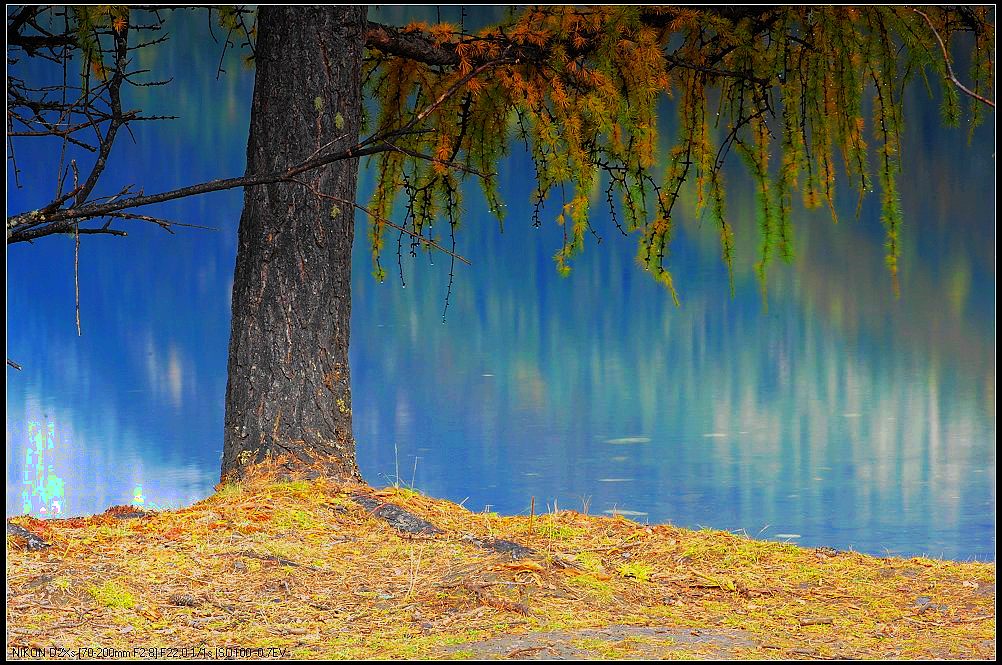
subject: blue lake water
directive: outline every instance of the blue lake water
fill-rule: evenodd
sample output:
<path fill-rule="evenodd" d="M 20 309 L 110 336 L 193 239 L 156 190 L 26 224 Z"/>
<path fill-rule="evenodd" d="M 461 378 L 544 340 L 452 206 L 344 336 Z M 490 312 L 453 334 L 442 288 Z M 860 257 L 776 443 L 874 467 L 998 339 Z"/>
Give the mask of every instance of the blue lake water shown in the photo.
<path fill-rule="evenodd" d="M 966 129 L 942 129 L 935 103 L 916 87 L 908 103 L 901 192 L 905 219 L 900 298 L 895 299 L 884 263 L 877 193 L 867 197 L 857 221 L 854 193 L 845 191 L 837 227 L 825 211 L 795 212 L 796 258 L 772 268 L 766 301 L 752 271 L 757 246 L 752 187 L 739 168 L 728 172 L 729 209 L 738 232 L 735 295 L 731 297 L 713 228 L 684 213 L 670 259 L 682 307 L 636 266 L 634 239 L 623 238 L 600 210 L 593 221 L 604 241 L 591 240 L 569 278 L 559 278 L 551 258 L 561 242 L 557 226 L 531 227 L 529 161 L 519 153 L 498 167 L 509 215 L 502 235 L 473 187 L 468 192 L 457 251 L 474 265 L 460 266 L 443 323 L 449 264 L 445 255 L 404 256 L 404 284 L 394 270 L 382 285 L 374 281 L 361 218 L 353 266 L 352 373 L 354 425 L 362 474 L 375 485 L 401 481 L 429 494 L 504 513 L 526 512 L 530 504 L 605 513 L 620 511 L 638 520 L 737 530 L 753 536 L 876 553 L 995 559 L 995 247 L 994 126 L 979 129 L 969 145 Z M 137 500 L 157 508 L 189 504 L 210 494 L 219 474 L 232 276 L 242 195 L 236 190 L 153 207 L 150 212 L 183 222 L 219 227 L 217 231 L 182 230 L 175 236 L 137 225 L 127 238 L 85 238 L 80 257 L 81 338 L 75 333 L 73 239 L 57 236 L 7 249 L 7 355 L 25 368 L 7 371 L 7 516 L 25 512 L 23 491 L 49 482 L 62 514 L 82 514 Z M 169 88 L 133 92 L 132 105 L 181 116 L 173 122 L 136 126 L 116 147 L 103 191 L 138 182 L 150 192 L 242 173 L 253 75 L 227 56 L 227 73 L 216 80 L 219 47 L 204 37 L 204 18 L 173 20 L 174 44 L 144 56 L 144 65 L 175 79 Z M 47 202 L 54 189 L 52 145 L 15 143 L 23 188 L 8 175 L 8 213 Z M 373 176 L 363 168 L 359 197 L 366 199 Z M 37 493 L 29 498 L 34 515 L 47 499 Z"/>

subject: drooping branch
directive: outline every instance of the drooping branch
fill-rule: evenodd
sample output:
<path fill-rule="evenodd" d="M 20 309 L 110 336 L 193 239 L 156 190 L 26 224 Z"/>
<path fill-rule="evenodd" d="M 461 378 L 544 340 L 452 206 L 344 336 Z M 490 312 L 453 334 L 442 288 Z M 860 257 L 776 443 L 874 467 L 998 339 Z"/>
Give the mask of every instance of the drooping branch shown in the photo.
<path fill-rule="evenodd" d="M 677 204 L 692 186 L 699 211 L 707 200 L 721 234 L 722 256 L 730 269 L 733 241 L 724 210 L 722 167 L 734 146 L 750 166 L 763 202 L 778 191 L 778 210 L 763 209 L 762 267 L 776 244 L 784 256 L 790 256 L 789 216 L 791 192 L 800 189 L 809 208 L 825 200 L 834 211 L 834 152 L 841 150 L 861 193 L 870 189 L 862 101 L 872 80 L 879 101 L 872 128 L 883 147 L 880 174 L 884 209 L 893 208 L 901 119 L 901 81 L 919 68 L 933 67 L 966 94 L 993 108 L 995 103 L 979 92 L 994 89 L 990 52 L 980 62 L 973 91 L 959 83 L 953 71 L 947 43 L 956 32 L 973 31 L 982 53 L 993 50 L 994 26 L 984 8 L 875 8 L 853 7 L 537 7 L 473 35 L 449 25 L 393 27 L 371 22 L 366 25 L 363 82 L 379 108 L 374 131 L 357 145 L 331 152 L 332 143 L 280 172 L 209 181 L 151 195 L 130 190 L 109 199 L 91 199 L 117 128 L 144 117 L 122 109 L 114 83 L 134 83 L 113 48 L 115 66 L 107 77 L 61 101 L 52 98 L 58 87 L 31 89 L 13 76 L 8 81 L 8 134 L 15 136 L 49 135 L 96 152 L 98 167 L 42 208 L 7 218 L 8 245 L 58 233 L 125 235 L 111 222 L 136 219 L 170 229 L 177 224 L 127 210 L 214 191 L 286 181 L 338 161 L 376 154 L 377 189 L 370 207 L 373 251 L 378 274 L 382 227 L 393 228 L 420 243 L 436 218 L 447 218 L 453 234 L 460 218 L 459 178 L 470 174 L 480 180 L 490 210 L 504 221 L 493 165 L 508 152 L 513 132 L 526 144 L 536 174 L 533 221 L 538 226 L 542 205 L 552 191 L 560 194 L 564 243 L 555 257 L 562 272 L 591 231 L 589 193 L 607 181 L 606 197 L 619 232 L 639 235 L 641 263 L 671 289 L 667 260 Z M 8 16 L 8 41 L 25 52 L 59 61 L 71 49 L 87 48 L 76 32 L 43 25 L 44 8 L 17 10 Z M 658 98 L 668 92 L 691 103 L 677 104 L 682 131 L 667 155 L 660 154 Z M 779 175 L 770 175 L 768 160 L 776 119 L 782 128 Z M 387 223 L 400 196 L 407 200 L 403 223 Z M 889 263 L 897 258 L 896 224 L 888 224 Z M 96 29 L 97 41 L 115 39 L 116 25 Z M 232 25 L 253 41 L 240 9 Z M 654 175 L 656 165 L 668 163 L 663 181 Z M 100 226 L 80 227 L 82 221 L 107 220 Z M 705 100 L 718 101 L 715 119 Z M 96 140 L 83 133 L 98 128 Z"/>
<path fill-rule="evenodd" d="M 638 234 L 640 263 L 672 291 L 666 263 L 678 201 L 692 188 L 699 212 L 706 202 L 720 230 L 722 256 L 729 269 L 733 250 L 732 225 L 724 217 L 722 167 L 735 146 L 755 178 L 762 219 L 759 270 L 764 290 L 768 260 L 776 248 L 785 259 L 791 258 L 790 192 L 800 189 L 809 208 L 826 202 L 836 220 L 833 153 L 840 150 L 847 160 L 847 175 L 862 192 L 870 190 L 862 109 L 871 79 L 888 104 L 881 106 L 874 131 L 890 140 L 882 142 L 882 206 L 888 219 L 895 218 L 894 174 L 899 167 L 896 147 L 901 131 L 901 82 L 915 70 L 938 65 L 927 54 L 932 38 L 905 9 L 841 7 L 670 7 L 664 8 L 532 7 L 506 23 L 469 35 L 445 25 L 412 24 L 402 31 L 369 24 L 370 88 L 380 104 L 379 126 L 434 130 L 408 136 L 404 142 L 413 153 L 449 156 L 451 160 L 483 165 L 507 155 L 506 138 L 514 130 L 530 152 L 536 176 L 533 223 L 538 226 L 540 208 L 551 192 L 560 194 L 558 221 L 565 241 L 554 257 L 560 272 L 569 271 L 568 259 L 581 250 L 587 232 L 598 237 L 589 220 L 590 197 L 603 173 L 614 222 L 621 232 Z M 412 230 L 430 223 L 431 213 L 453 220 L 459 202 L 450 194 L 449 173 L 396 156 L 379 157 L 377 184 L 371 207 L 385 216 L 402 197 Z M 944 8 L 929 9 L 950 34 L 972 30 L 988 63 L 994 30 L 985 12 Z M 672 92 L 684 130 L 667 155 L 659 155 L 657 98 Z M 412 100 L 444 100 L 418 122 L 406 106 Z M 458 84 L 463 96 L 451 93 L 463 74 L 487 65 L 491 74 Z M 491 178 L 482 179 L 490 208 L 502 220 Z M 896 225 L 888 225 L 888 265 L 897 260 Z M 380 228 L 372 231 L 373 256 L 379 276 Z M 768 165 L 773 146 L 781 148 L 779 175 Z M 978 83 L 991 87 L 991 67 L 981 66 Z M 663 182 L 651 173 L 657 162 L 667 163 Z M 624 224 L 613 205 L 615 191 L 620 193 Z M 706 109 L 706 99 L 719 100 L 716 116 Z M 782 141 L 772 132 L 781 115 Z M 687 106 L 678 99 L 705 100 Z M 797 183 L 803 169 L 807 181 Z"/>

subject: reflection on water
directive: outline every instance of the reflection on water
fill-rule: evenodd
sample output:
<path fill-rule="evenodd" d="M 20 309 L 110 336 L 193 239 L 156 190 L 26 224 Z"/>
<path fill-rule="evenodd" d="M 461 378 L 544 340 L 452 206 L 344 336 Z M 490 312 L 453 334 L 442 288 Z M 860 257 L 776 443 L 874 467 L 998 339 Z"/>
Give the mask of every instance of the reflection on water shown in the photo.
<path fill-rule="evenodd" d="M 27 436 L 27 444 L 24 460 L 24 477 L 21 488 L 21 513 L 43 516 L 55 516 L 62 514 L 62 504 L 65 499 L 65 484 L 62 478 L 55 474 L 54 463 L 60 457 L 55 447 L 54 423 L 49 423 L 44 427 L 35 421 L 28 423 Z"/>
<path fill-rule="evenodd" d="M 632 244 L 603 219 L 595 220 L 604 242 L 588 247 L 569 279 L 558 278 L 551 257 L 560 242 L 556 228 L 530 228 L 528 161 L 518 154 L 501 167 L 510 219 L 502 236 L 471 189 L 458 251 L 475 263 L 459 272 L 445 324 L 441 321 L 449 265 L 438 255 L 405 256 L 407 286 L 372 281 L 367 249 L 360 242 L 355 255 L 352 362 L 355 430 L 363 473 L 371 483 L 391 482 L 397 472 L 424 492 L 504 512 L 528 511 L 529 502 L 647 520 L 746 531 L 749 535 L 866 551 L 994 558 L 994 367 L 993 132 L 986 128 L 969 147 L 961 131 L 939 129 L 936 107 L 915 94 L 901 185 L 906 224 L 901 298 L 895 301 L 885 267 L 875 199 L 834 228 L 827 213 L 801 213 L 794 264 L 774 268 L 766 308 L 751 270 L 755 249 L 752 191 L 738 170 L 729 174 L 730 203 L 740 241 L 733 300 L 713 232 L 686 218 L 673 247 L 673 266 L 683 303 L 680 309 L 635 266 Z M 127 238 L 85 242 L 80 266 L 83 338 L 74 333 L 72 242 L 57 237 L 9 250 L 8 353 L 25 371 L 7 370 L 7 515 L 22 512 L 25 462 L 42 431 L 54 442 L 41 482 L 61 478 L 63 514 L 94 512 L 114 503 L 185 505 L 207 495 L 218 478 L 232 271 L 241 196 L 232 192 L 157 207 L 156 214 L 220 229 L 167 235 L 139 227 Z M 184 69 L 179 66 L 179 42 L 148 65 L 176 74 L 170 94 L 155 111 L 182 115 L 174 127 L 136 127 L 136 146 L 123 143 L 107 192 L 133 181 L 158 190 L 242 171 L 252 76 L 234 64 L 219 82 L 214 80 L 218 55 L 180 25 L 174 38 L 186 40 Z M 39 177 L 11 195 L 10 210 L 21 210 L 51 195 L 51 182 Z M 24 173 L 44 173 L 45 150 L 19 153 Z M 372 183 L 363 173 L 362 198 Z"/>

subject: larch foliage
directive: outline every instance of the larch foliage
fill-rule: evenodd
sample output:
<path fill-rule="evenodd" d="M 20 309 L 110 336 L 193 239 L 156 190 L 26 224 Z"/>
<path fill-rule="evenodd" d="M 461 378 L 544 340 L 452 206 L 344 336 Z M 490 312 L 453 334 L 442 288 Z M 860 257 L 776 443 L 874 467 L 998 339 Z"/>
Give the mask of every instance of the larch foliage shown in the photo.
<path fill-rule="evenodd" d="M 711 219 L 719 238 L 723 263 L 732 271 L 735 238 L 726 208 L 723 166 L 731 152 L 739 154 L 755 184 L 760 239 L 756 268 L 763 290 L 771 260 L 793 256 L 793 208 L 796 194 L 807 208 L 827 207 L 836 222 L 836 181 L 864 195 L 879 186 L 888 268 L 896 290 L 902 217 L 896 181 L 901 168 L 902 98 L 907 83 L 916 75 L 941 85 L 944 120 L 956 125 L 966 104 L 972 128 L 985 119 L 980 103 L 958 96 L 933 30 L 948 44 L 957 32 L 973 34 L 969 84 L 978 94 L 994 98 L 994 28 L 990 8 L 924 8 L 925 17 L 909 7 L 666 8 L 617 6 L 527 8 L 501 24 L 468 35 L 451 24 L 413 23 L 401 30 L 455 56 L 455 64 L 443 67 L 370 49 L 364 79 L 376 107 L 368 121 L 370 133 L 393 134 L 396 149 L 375 155 L 377 182 L 369 210 L 372 217 L 370 240 L 377 278 L 386 277 L 382 262 L 389 220 L 399 200 L 405 201 L 405 228 L 415 236 L 433 236 L 435 222 L 445 219 L 453 245 L 461 217 L 461 179 L 476 173 L 491 211 L 502 224 L 505 212 L 494 173 L 514 144 L 523 144 L 534 164 L 533 224 L 542 224 L 543 203 L 559 196 L 555 220 L 564 233 L 554 258 L 558 272 L 566 275 L 591 234 L 592 207 L 601 200 L 619 231 L 637 238 L 637 261 L 679 301 L 670 270 L 671 241 L 682 196 L 692 196 L 697 211 Z M 667 107 L 677 115 L 675 136 L 659 137 L 660 115 Z"/>

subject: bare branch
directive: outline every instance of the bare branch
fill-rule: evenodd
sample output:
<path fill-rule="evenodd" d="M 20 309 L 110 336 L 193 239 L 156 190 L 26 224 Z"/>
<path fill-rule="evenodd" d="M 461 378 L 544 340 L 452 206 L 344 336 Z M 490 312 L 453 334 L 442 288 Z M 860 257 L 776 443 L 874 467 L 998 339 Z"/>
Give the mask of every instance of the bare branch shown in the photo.
<path fill-rule="evenodd" d="M 49 235 L 73 232 L 75 222 L 106 217 L 124 210 L 217 191 L 294 180 L 298 175 L 338 161 L 353 159 L 394 149 L 390 144 L 383 143 L 363 148 L 358 146 L 310 159 L 279 172 L 215 180 L 151 195 L 141 195 L 123 198 L 105 203 L 89 203 L 63 208 L 48 212 L 46 208 L 23 213 L 7 218 L 7 244 L 29 241 Z M 131 218 L 143 219 L 139 215 Z M 80 229 L 81 234 L 89 231 Z M 110 230 L 102 230 L 105 234 Z"/>

